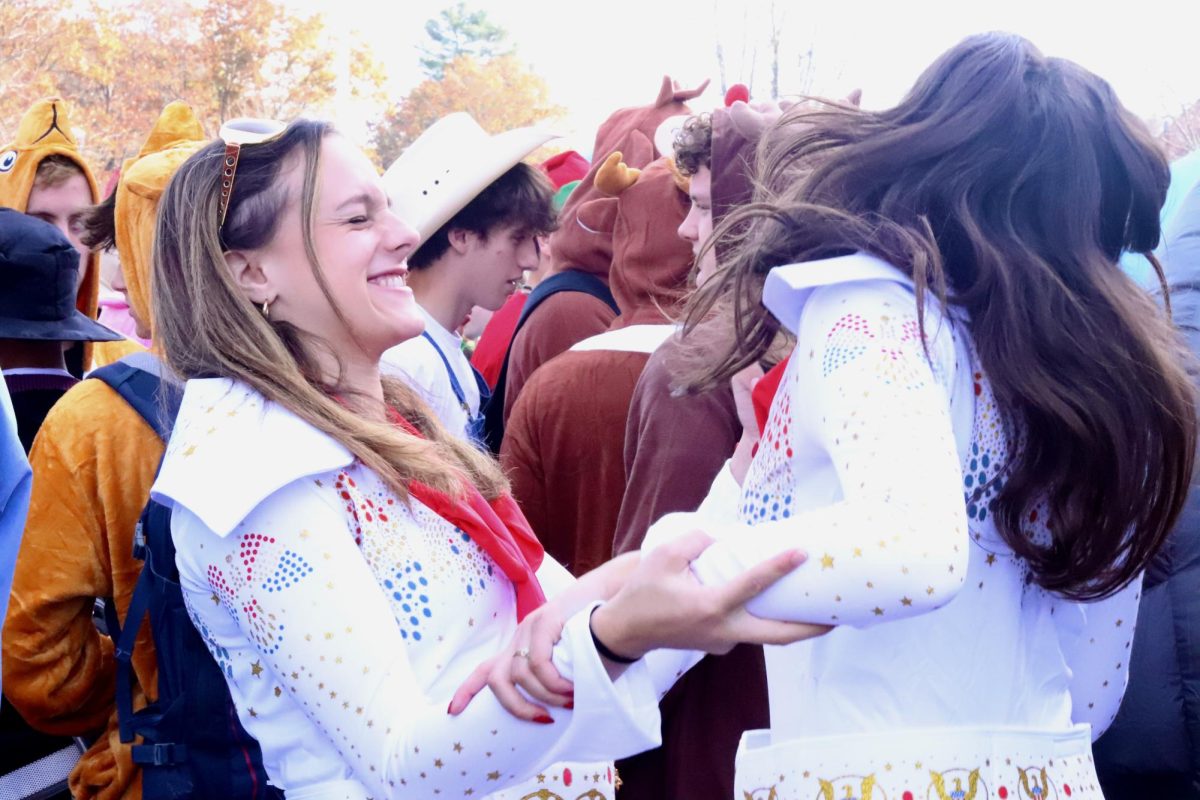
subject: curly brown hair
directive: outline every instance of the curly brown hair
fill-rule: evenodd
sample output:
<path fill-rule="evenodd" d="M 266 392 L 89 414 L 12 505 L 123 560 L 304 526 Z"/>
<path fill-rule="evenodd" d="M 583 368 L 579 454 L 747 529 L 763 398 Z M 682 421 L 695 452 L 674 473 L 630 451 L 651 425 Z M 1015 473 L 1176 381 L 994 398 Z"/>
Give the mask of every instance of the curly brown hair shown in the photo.
<path fill-rule="evenodd" d="M 712 136 L 712 126 L 711 115 L 706 112 L 689 117 L 677 133 L 673 141 L 674 159 L 678 170 L 686 177 L 694 176 L 701 168 L 711 168 Z"/>

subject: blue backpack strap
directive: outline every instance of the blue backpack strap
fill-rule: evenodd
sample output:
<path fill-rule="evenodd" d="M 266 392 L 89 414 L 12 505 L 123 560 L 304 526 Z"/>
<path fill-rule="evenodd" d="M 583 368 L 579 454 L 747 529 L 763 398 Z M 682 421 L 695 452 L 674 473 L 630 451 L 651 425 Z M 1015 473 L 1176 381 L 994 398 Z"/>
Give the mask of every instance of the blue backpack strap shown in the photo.
<path fill-rule="evenodd" d="M 574 291 L 586 294 L 605 303 L 617 315 L 620 311 L 608 286 L 597 276 L 577 270 L 568 269 L 554 274 L 545 279 L 530 293 L 520 315 L 502 365 L 495 389 L 491 392 L 487 404 L 481 403 L 484 418 L 482 432 L 483 441 L 493 453 L 498 455 L 504 434 L 504 411 L 509 363 L 512 347 L 517 335 L 534 311 L 548 298 L 561 292 Z"/>
<path fill-rule="evenodd" d="M 92 371 L 88 376 L 105 382 L 129 404 L 159 436 L 164 442 L 168 439 L 182 400 L 182 391 L 178 386 L 147 370 L 119 361 Z"/>
<path fill-rule="evenodd" d="M 450 381 L 453 392 L 461 407 L 468 415 L 467 432 L 469 439 L 481 445 L 486 445 L 484 428 L 485 420 L 483 413 L 490 399 L 492 391 L 480 372 L 471 365 L 471 368 L 480 397 L 480 413 L 472 414 L 463 389 L 456 373 L 442 349 L 427 330 L 421 334 L 436 351 L 443 363 Z"/>
<path fill-rule="evenodd" d="M 454 370 L 447 357 L 440 347 L 428 331 L 423 331 L 422 336 L 434 349 L 442 361 L 447 373 L 454 394 L 460 405 L 465 410 L 470 413 L 468 405 L 466 401 L 465 394 Z"/>
<path fill-rule="evenodd" d="M 269 784 L 258 744 L 241 726 L 221 670 L 188 618 L 179 579 L 170 524 L 171 509 L 149 499 L 135 528 L 135 555 L 144 561 L 122 626 L 118 625 L 111 601 L 105 605 L 117 661 L 116 696 L 121 741 L 131 743 L 140 735 L 143 741 L 131 747 L 132 761 L 141 768 L 144 800 L 190 800 L 217 796 L 234 800 L 281 800 L 283 792 Z M 132 363 L 118 362 L 90 373 L 113 388 L 165 441 L 170 433 L 182 399 L 182 387 Z M 158 657 L 157 701 L 136 712 L 132 708 L 132 655 L 138 635 L 148 617 Z"/>
<path fill-rule="evenodd" d="M 617 315 L 621 312 L 608 286 L 597 276 L 577 270 L 568 269 L 548 277 L 535 287 L 526 301 L 514 332 L 514 337 L 536 308 L 548 298 L 561 292 L 569 291 L 582 292 L 602 301 Z"/>

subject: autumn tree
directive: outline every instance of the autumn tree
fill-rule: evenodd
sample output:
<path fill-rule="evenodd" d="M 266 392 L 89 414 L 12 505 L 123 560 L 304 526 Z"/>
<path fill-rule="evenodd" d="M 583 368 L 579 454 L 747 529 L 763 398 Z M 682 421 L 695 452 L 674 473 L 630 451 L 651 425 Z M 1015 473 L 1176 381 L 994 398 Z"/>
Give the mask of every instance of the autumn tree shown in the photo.
<path fill-rule="evenodd" d="M 3 90 L 0 94 L 0 141 L 7 141 L 14 135 L 20 115 L 38 98 L 54 92 L 56 87 L 55 69 L 70 49 L 64 46 L 61 28 L 67 0 L 3 0 L 0 4 L 0 73 L 3 77 Z"/>
<path fill-rule="evenodd" d="M 534 124 L 561 116 L 564 110 L 549 101 L 548 87 L 542 79 L 510 53 L 484 62 L 470 56 L 461 56 L 447 64 L 441 80 L 428 79 L 420 84 L 386 114 L 381 122 L 372 128 L 373 144 L 381 164 L 388 165 L 426 128 L 442 116 L 457 111 L 467 111 L 486 130 L 493 133 Z"/>
<path fill-rule="evenodd" d="M 37 98 L 58 93 L 72 104 L 74 121 L 84 154 L 100 169 L 111 169 L 137 150 L 146 131 L 166 103 L 179 99 L 191 104 L 209 132 L 214 134 L 221 120 L 240 115 L 258 115 L 289 119 L 309 110 L 324 114 L 338 89 L 338 45 L 330 39 L 321 16 L 301 16 L 288 11 L 279 0 L 157 0 L 153 3 L 128 3 L 121 0 L 0 0 L 0 74 L 4 75 L 4 92 L 0 94 L 0 142 L 13 135 L 20 116 Z M 387 77 L 374 54 L 360 39 L 349 43 L 348 85 L 351 96 L 383 106 L 382 87 Z"/>
<path fill-rule="evenodd" d="M 489 19 L 484 11 L 468 11 L 464 1 L 445 10 L 438 16 L 426 22 L 425 31 L 431 43 L 420 47 L 422 67 L 429 78 L 437 80 L 443 77 L 447 65 L 463 56 L 470 56 L 478 60 L 484 60 L 509 53 L 511 49 L 506 47 L 507 32 Z"/>

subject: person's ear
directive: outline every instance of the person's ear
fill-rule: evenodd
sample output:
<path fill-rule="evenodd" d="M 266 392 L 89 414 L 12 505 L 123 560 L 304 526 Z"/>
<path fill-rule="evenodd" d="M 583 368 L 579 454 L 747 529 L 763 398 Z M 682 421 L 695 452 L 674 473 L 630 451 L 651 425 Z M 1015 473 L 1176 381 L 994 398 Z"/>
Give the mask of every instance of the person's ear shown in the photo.
<path fill-rule="evenodd" d="M 469 251 L 476 236 L 473 232 L 463 228 L 453 228 L 446 232 L 450 248 L 460 255 L 466 255 Z"/>
<path fill-rule="evenodd" d="M 224 254 L 226 263 L 235 282 L 250 301 L 256 305 L 273 301 L 278 294 L 270 279 L 253 253 L 245 251 L 229 251 Z"/>

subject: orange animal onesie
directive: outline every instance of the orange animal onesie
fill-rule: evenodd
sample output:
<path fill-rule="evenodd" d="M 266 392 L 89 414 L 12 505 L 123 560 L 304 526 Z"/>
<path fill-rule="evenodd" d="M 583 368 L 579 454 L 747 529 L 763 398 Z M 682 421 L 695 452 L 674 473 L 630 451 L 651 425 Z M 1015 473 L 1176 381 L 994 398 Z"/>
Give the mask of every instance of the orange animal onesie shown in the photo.
<path fill-rule="evenodd" d="M 72 161 L 82 172 L 90 188 L 93 204 L 101 200 L 94 175 L 79 150 L 71 128 L 68 105 L 60 97 L 41 99 L 29 108 L 19 124 L 16 140 L 0 148 L 0 204 L 25 213 L 34 185 L 38 166 L 49 156 L 62 156 Z M 85 371 L 111 363 L 131 353 L 145 350 L 140 344 L 129 339 L 83 344 L 83 367 Z M 97 319 L 100 282 L 99 253 L 92 253 L 88 258 L 86 271 L 77 296 L 77 309 L 92 319 Z"/>
<path fill-rule="evenodd" d="M 133 534 L 161 458 L 164 444 L 121 397 L 99 380 L 84 380 L 68 392 L 49 413 L 29 453 L 34 476 L 29 515 L 16 566 L 12 596 L 3 632 L 4 693 L 31 725 L 51 733 L 75 735 L 104 732 L 71 773 L 70 788 L 75 798 L 141 798 L 140 774 L 131 762 L 129 746 L 120 743 L 116 727 L 115 666 L 111 641 L 96 631 L 91 618 L 93 598 L 113 597 L 122 625 L 142 563 L 132 557 Z M 205 142 L 202 131 L 189 106 L 173 102 L 164 110 L 138 156 L 125 163 L 118 186 L 115 213 L 117 246 L 134 310 L 150 321 L 149 284 L 152 242 L 158 200 L 172 173 Z M 148 628 L 141 632 L 133 654 L 136 709 L 156 695 L 156 661 Z"/>

